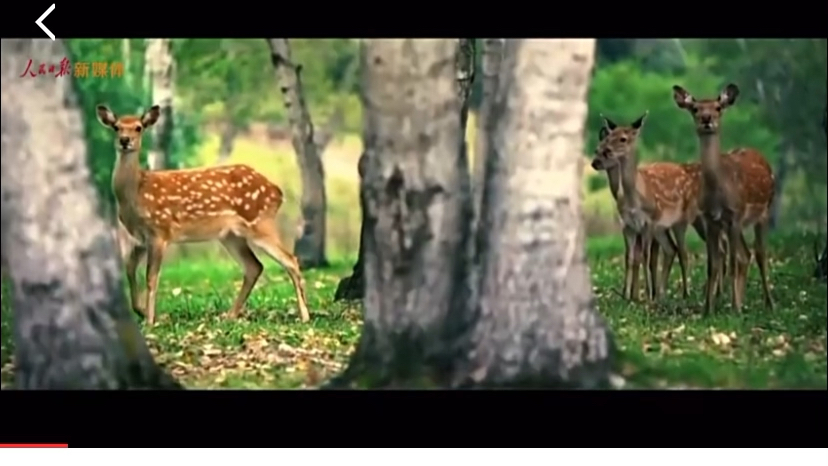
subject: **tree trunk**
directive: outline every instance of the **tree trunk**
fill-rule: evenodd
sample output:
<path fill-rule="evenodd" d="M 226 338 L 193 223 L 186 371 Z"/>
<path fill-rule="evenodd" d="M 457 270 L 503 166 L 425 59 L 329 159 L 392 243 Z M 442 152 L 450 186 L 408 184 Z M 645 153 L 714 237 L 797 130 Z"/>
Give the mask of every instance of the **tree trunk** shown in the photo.
<path fill-rule="evenodd" d="M 158 122 L 152 127 L 152 137 L 150 149 L 148 153 L 148 165 L 151 170 L 159 170 L 171 167 L 171 147 L 173 124 L 173 107 L 175 64 L 171 48 L 171 39 L 147 39 L 145 66 L 149 67 L 149 76 L 151 80 L 151 92 L 153 103 L 161 107 L 161 116 Z"/>
<path fill-rule="evenodd" d="M 304 97 L 301 76 L 301 66 L 292 62 L 290 46 L 287 39 L 268 39 L 272 61 L 278 76 L 281 90 L 292 130 L 292 141 L 301 173 L 303 186 L 301 203 L 302 219 L 302 233 L 295 243 L 295 252 L 304 268 L 324 267 L 328 265 L 325 253 L 326 215 L 326 198 L 323 163 L 314 139 L 314 128 Z"/>
<path fill-rule="evenodd" d="M 503 50 L 503 39 L 482 39 L 481 65 L 482 75 L 482 96 L 477 116 L 477 133 L 476 131 L 474 170 L 472 189 L 474 194 L 474 218 L 475 226 L 478 221 L 481 210 L 483 187 L 485 180 L 485 172 L 487 156 L 487 139 L 493 128 L 486 128 L 486 122 L 494 121 L 489 117 L 491 108 L 498 86 L 498 79 L 501 66 Z"/>
<path fill-rule="evenodd" d="M 828 242 L 824 247 L 822 254 L 819 257 L 817 261 L 817 266 L 815 272 L 815 277 L 824 281 L 828 280 Z M 825 133 L 828 137 L 828 107 L 826 107 L 823 114 L 822 125 Z"/>
<path fill-rule="evenodd" d="M 794 149 L 787 144 L 782 144 L 783 149 L 777 160 L 774 171 L 775 187 L 774 201 L 771 207 L 769 226 L 770 229 L 775 229 L 779 223 L 779 216 L 781 208 L 782 194 L 787 180 L 788 168 L 789 167 L 788 160 L 791 156 Z"/>
<path fill-rule="evenodd" d="M 364 249 L 366 230 L 365 212 L 366 208 L 365 198 L 363 189 L 367 158 L 363 151 L 358 162 L 358 172 L 360 180 L 360 210 L 363 214 L 361 221 L 360 235 L 357 261 L 353 267 L 351 275 L 340 280 L 334 295 L 334 301 L 345 300 L 358 300 L 363 299 L 365 292 L 364 265 Z"/>
<path fill-rule="evenodd" d="M 121 268 L 110 229 L 97 213 L 98 200 L 89 181 L 82 117 L 69 77 L 61 79 L 20 79 L 19 74 L 30 58 L 36 63 L 56 63 L 67 54 L 62 41 L 43 39 L 2 39 L 2 217 L 2 252 L 13 282 L 16 386 L 22 389 L 84 389 L 179 388 L 178 384 L 156 365 L 127 307 L 121 280 Z"/>
<path fill-rule="evenodd" d="M 475 77 L 475 39 L 459 39 L 456 57 L 456 76 L 460 101 L 461 135 L 465 136 L 468 117 L 469 103 Z M 365 227 L 365 219 L 364 214 L 361 221 L 359 250 L 357 261 L 352 270 L 352 274 L 340 280 L 334 295 L 334 301 L 345 300 L 355 300 L 364 298 L 364 280 L 363 267 Z M 364 152 L 359 160 L 358 170 L 361 181 L 364 177 L 366 160 Z M 468 154 L 465 137 L 461 137 L 461 145 L 462 157 L 468 159 Z M 365 212 L 364 202 L 361 188 L 360 192 L 361 212 Z M 467 246 L 471 247 L 471 241 Z"/>
<path fill-rule="evenodd" d="M 461 133 L 455 62 L 457 39 L 368 39 L 363 46 L 363 102 L 365 114 L 364 132 L 366 168 L 362 184 L 365 205 L 364 270 L 367 285 L 362 336 L 346 372 L 331 384 L 379 387 L 417 384 L 436 378 L 443 369 L 445 320 L 450 308 L 463 305 L 465 297 L 464 257 L 469 221 L 464 216 L 469 193 L 463 193 L 463 177 L 469 178 L 467 164 L 460 155 Z"/>
<path fill-rule="evenodd" d="M 481 221 L 481 268 L 480 297 L 467 321 L 474 323 L 469 335 L 471 343 L 464 360 L 457 365 L 454 386 L 521 387 L 601 387 L 607 382 L 612 344 L 606 325 L 595 311 L 585 253 L 581 184 L 583 137 L 587 108 L 587 94 L 594 57 L 595 39 L 507 39 L 499 87 L 490 113 L 495 130 L 490 136 Z"/>
<path fill-rule="evenodd" d="M 234 147 L 234 143 L 239 131 L 237 126 L 232 120 L 232 116 L 228 115 L 228 119 L 225 123 L 221 133 L 219 151 L 216 164 L 221 164 L 226 162 L 230 159 Z"/>

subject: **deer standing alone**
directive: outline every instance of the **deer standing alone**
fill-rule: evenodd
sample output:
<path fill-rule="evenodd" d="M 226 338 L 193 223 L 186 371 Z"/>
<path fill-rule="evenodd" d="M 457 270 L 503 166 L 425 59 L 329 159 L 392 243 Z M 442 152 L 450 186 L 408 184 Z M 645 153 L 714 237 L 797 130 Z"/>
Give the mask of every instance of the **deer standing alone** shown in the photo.
<path fill-rule="evenodd" d="M 687 283 L 687 255 L 685 237 L 688 225 L 692 225 L 702 240 L 706 239 L 704 221 L 699 215 L 698 200 L 700 181 L 700 164 L 683 164 L 660 162 L 639 166 L 637 162 L 636 145 L 646 114 L 628 126 L 620 126 L 602 116 L 603 124 L 599 134 L 600 142 L 592 163 L 593 169 L 606 171 L 611 191 L 625 226 L 625 275 L 624 298 L 631 299 L 637 290 L 638 267 L 642 259 L 642 252 L 646 262 L 645 279 L 652 280 L 646 284 L 654 299 L 665 290 L 674 259 L 678 255 L 682 281 L 682 293 L 684 298 L 688 298 Z M 624 211 L 638 204 L 646 216 L 645 222 L 651 230 L 649 236 L 634 232 L 625 219 Z M 664 249 L 664 266 L 659 282 L 655 282 L 657 275 L 657 260 L 660 247 Z"/>
<path fill-rule="evenodd" d="M 301 321 L 309 321 L 303 280 L 296 257 L 283 247 L 279 238 L 275 217 L 283 201 L 282 190 L 248 165 L 233 165 L 193 169 L 152 171 L 141 169 L 139 160 L 143 131 L 157 122 L 160 115 L 160 106 L 153 106 L 141 116 L 116 116 L 107 106 L 99 105 L 96 110 L 100 123 L 116 132 L 115 144 L 117 156 L 112 177 L 112 190 L 116 200 L 120 235 L 128 235 L 127 241 L 123 241 L 127 276 L 133 310 L 145 317 L 150 325 L 155 321 L 156 299 L 161 264 L 167 247 L 172 243 L 218 240 L 244 269 L 244 280 L 230 312 L 231 317 L 239 315 L 263 268 L 250 246 L 261 248 L 287 271 L 295 289 Z M 147 261 L 147 294 L 139 291 L 136 276 L 137 267 L 145 257 Z"/>
<path fill-rule="evenodd" d="M 673 86 L 673 96 L 678 107 L 686 110 L 692 115 L 700 145 L 702 184 L 700 204 L 707 228 L 707 252 L 708 258 L 705 312 L 711 312 L 722 274 L 722 253 L 717 246 L 717 239 L 724 234 L 729 240 L 729 265 L 732 281 L 732 305 L 739 312 L 743 304 L 747 272 L 751 256 L 742 232 L 745 227 L 753 226 L 755 235 L 754 247 L 762 284 L 765 304 L 770 308 L 774 308 L 770 290 L 766 249 L 766 238 L 775 188 L 774 177 L 770 166 L 762 154 L 752 148 L 738 148 L 722 154 L 720 144 L 721 118 L 725 109 L 735 103 L 739 93 L 738 85 L 730 83 L 717 98 L 696 100 L 692 95 L 680 86 Z"/>

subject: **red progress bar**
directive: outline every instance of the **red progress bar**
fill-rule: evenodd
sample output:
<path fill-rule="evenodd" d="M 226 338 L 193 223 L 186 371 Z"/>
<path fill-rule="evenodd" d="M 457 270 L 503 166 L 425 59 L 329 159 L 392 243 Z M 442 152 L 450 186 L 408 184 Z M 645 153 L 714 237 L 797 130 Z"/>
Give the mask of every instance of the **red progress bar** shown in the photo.
<path fill-rule="evenodd" d="M 0 448 L 68 448 L 69 444 L 0 444 Z"/>

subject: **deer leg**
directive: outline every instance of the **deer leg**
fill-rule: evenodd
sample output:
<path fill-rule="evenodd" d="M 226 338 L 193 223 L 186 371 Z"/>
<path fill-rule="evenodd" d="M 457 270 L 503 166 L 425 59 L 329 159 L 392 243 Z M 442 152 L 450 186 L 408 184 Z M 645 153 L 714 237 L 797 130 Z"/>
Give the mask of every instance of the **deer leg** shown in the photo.
<path fill-rule="evenodd" d="M 656 233 L 655 242 L 660 245 L 664 252 L 664 262 L 662 272 L 659 280 L 657 289 L 659 293 L 666 293 L 667 285 L 673 262 L 678 251 L 678 248 L 675 242 L 671 236 L 669 230 L 659 229 Z"/>
<path fill-rule="evenodd" d="M 745 295 L 746 287 L 747 275 L 751 259 L 751 253 L 743 234 L 740 228 L 739 235 L 739 242 L 740 246 L 737 258 L 738 291 L 739 303 L 743 304 Z"/>
<path fill-rule="evenodd" d="M 304 286 L 304 280 L 301 274 L 299 263 L 297 258 L 285 249 L 281 243 L 275 226 L 269 225 L 261 225 L 257 227 L 256 235 L 248 239 L 252 244 L 260 248 L 264 251 L 282 266 L 288 274 L 293 284 L 298 303 L 301 322 L 306 322 L 310 319 L 306 300 L 306 296 Z"/>
<path fill-rule="evenodd" d="M 153 239 L 148 248 L 147 261 L 147 269 L 146 273 L 148 294 L 147 299 L 147 323 L 152 326 L 155 321 L 155 317 L 157 293 L 161 266 L 167 246 L 167 242 L 160 239 Z"/>
<path fill-rule="evenodd" d="M 624 299 L 631 300 L 634 298 L 633 293 L 633 288 L 637 283 L 637 277 L 634 278 L 634 262 L 636 254 L 637 242 L 638 239 L 636 234 L 631 230 L 625 227 L 623 230 L 623 235 L 625 243 L 625 273 L 623 293 Z"/>
<path fill-rule="evenodd" d="M 763 289 L 765 304 L 769 309 L 773 309 L 774 303 L 770 291 L 770 286 L 768 276 L 768 259 L 766 253 L 766 237 L 768 229 L 768 222 L 762 222 L 754 225 L 754 246 L 757 263 L 759 270 Z"/>
<path fill-rule="evenodd" d="M 653 241 L 653 235 L 649 228 L 646 228 L 644 232 L 642 232 L 642 247 L 641 247 L 643 258 L 643 263 L 648 265 L 650 260 L 651 245 Z M 650 274 L 650 270 L 645 266 L 644 272 L 645 276 L 645 283 L 646 297 L 647 301 L 653 301 L 655 293 L 654 288 L 654 277 Z"/>
<path fill-rule="evenodd" d="M 657 277 L 658 263 L 658 258 L 660 250 L 660 245 L 658 241 L 651 241 L 648 266 L 649 268 L 649 273 L 651 277 Z M 657 297 L 660 291 L 656 286 L 655 291 Z"/>
<path fill-rule="evenodd" d="M 243 282 L 229 314 L 230 317 L 237 317 L 241 313 L 248 298 L 263 270 L 263 266 L 251 249 L 244 238 L 233 235 L 230 235 L 220 240 L 222 245 L 235 260 L 243 267 L 244 275 Z"/>
<path fill-rule="evenodd" d="M 707 276 L 705 295 L 705 313 L 711 313 L 713 309 L 721 274 L 721 267 L 723 259 L 719 245 L 719 237 L 721 233 L 721 229 L 718 223 L 714 222 L 706 222 L 707 229 L 706 232 Z"/>
<path fill-rule="evenodd" d="M 740 313 L 743 303 L 743 290 L 744 274 L 747 270 L 747 266 L 746 262 L 749 262 L 748 252 L 745 247 L 740 225 L 736 222 L 730 222 L 728 235 L 730 246 L 730 252 L 729 256 L 730 262 L 729 267 L 732 272 L 731 283 L 732 288 L 731 293 L 733 310 Z"/>
<path fill-rule="evenodd" d="M 688 261 L 686 245 L 686 236 L 687 224 L 679 224 L 672 229 L 675 240 L 675 244 L 677 251 L 681 275 L 682 293 L 682 298 L 687 299 L 689 295 L 687 285 L 687 267 Z"/>
<path fill-rule="evenodd" d="M 717 294 L 716 292 L 717 299 L 723 292 L 725 283 L 732 275 L 733 271 L 728 267 L 728 263 L 730 255 L 730 250 L 728 236 L 723 234 L 721 234 L 718 242 L 720 251 L 721 263 L 720 267 L 722 271 L 717 286 Z"/>
<path fill-rule="evenodd" d="M 126 254 L 125 266 L 130 294 L 132 308 L 134 313 L 146 318 L 147 293 L 145 289 L 140 288 L 137 278 L 137 269 L 140 264 L 147 256 L 147 248 L 142 245 L 135 245 L 130 248 Z"/>

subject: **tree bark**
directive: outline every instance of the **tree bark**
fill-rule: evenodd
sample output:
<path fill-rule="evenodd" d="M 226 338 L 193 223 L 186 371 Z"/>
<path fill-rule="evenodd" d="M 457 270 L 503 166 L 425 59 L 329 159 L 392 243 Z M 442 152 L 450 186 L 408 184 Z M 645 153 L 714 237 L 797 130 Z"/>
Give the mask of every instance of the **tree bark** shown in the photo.
<path fill-rule="evenodd" d="M 216 164 L 221 164 L 226 162 L 230 159 L 234 147 L 234 143 L 239 131 L 238 127 L 236 125 L 232 120 L 232 116 L 228 114 L 228 119 L 225 123 L 221 133 L 219 151 Z"/>
<path fill-rule="evenodd" d="M 314 127 L 304 97 L 301 76 L 301 65 L 293 63 L 288 39 L 268 39 L 273 65 L 276 71 L 292 131 L 292 142 L 300 169 L 303 184 L 301 205 L 302 219 L 302 233 L 297 240 L 294 248 L 303 268 L 326 267 L 328 263 L 325 254 L 326 216 L 326 197 L 323 162 L 314 138 Z"/>
<path fill-rule="evenodd" d="M 467 160 L 468 156 L 467 146 L 465 138 L 470 98 L 475 78 L 475 39 L 459 39 L 456 57 L 456 75 L 460 105 L 461 131 L 461 156 Z M 334 295 L 334 301 L 345 300 L 356 300 L 364 298 L 364 286 L 365 282 L 363 272 L 365 225 L 364 215 L 361 222 L 359 251 L 357 261 L 352 270 L 352 274 L 340 280 Z M 365 172 L 366 158 L 364 152 L 359 160 L 358 171 L 361 182 Z M 364 202 L 361 188 L 360 193 L 361 211 L 365 212 Z M 471 241 L 467 246 L 471 247 Z"/>
<path fill-rule="evenodd" d="M 121 268 L 110 229 L 97 213 L 98 200 L 89 181 L 81 111 L 71 87 L 71 79 L 25 79 L 18 76 L 30 58 L 36 63 L 56 63 L 67 54 L 62 41 L 44 39 L 2 39 L 2 197 L 2 253 L 12 278 L 16 364 L 15 383 L 19 389 L 84 389 L 181 388 L 174 380 L 156 365 L 127 307 L 121 281 Z"/>
<path fill-rule="evenodd" d="M 518 39 L 506 41 L 500 83 L 490 114 L 495 131 L 489 134 L 479 249 L 482 259 L 479 303 L 474 303 L 467 321 L 472 324 L 466 358 L 456 366 L 454 386 L 517 387 L 601 387 L 608 381 L 612 343 L 605 324 L 595 311 L 585 253 L 581 185 L 583 132 L 587 113 L 587 94 L 594 57 L 595 39 Z"/>
<path fill-rule="evenodd" d="M 173 125 L 173 107 L 175 63 L 171 48 L 171 39 L 166 38 L 162 39 L 147 39 L 145 66 L 149 67 L 149 76 L 151 80 L 151 92 L 153 103 L 161 107 L 161 116 L 156 124 L 151 129 L 152 138 L 148 156 L 148 165 L 151 170 L 159 170 L 171 168 L 171 148 Z"/>
<path fill-rule="evenodd" d="M 493 121 L 490 117 L 491 108 L 498 86 L 499 73 L 501 66 L 503 50 L 503 39 L 490 39 L 482 39 L 481 69 L 482 73 L 482 96 L 477 116 L 477 123 L 475 155 L 473 171 L 473 181 L 472 188 L 474 195 L 474 224 L 476 225 L 480 216 L 486 164 L 488 150 L 487 145 L 488 136 L 492 129 L 487 127 L 485 123 Z"/>
<path fill-rule="evenodd" d="M 352 270 L 352 274 L 340 280 L 334 295 L 334 301 L 347 300 L 358 300 L 363 299 L 365 292 L 364 265 L 364 249 L 366 230 L 366 223 L 364 213 L 366 209 L 365 199 L 363 186 L 367 160 L 365 153 L 362 153 L 358 162 L 358 172 L 360 180 L 360 210 L 363 214 L 361 221 L 360 236 L 357 260 Z"/>
<path fill-rule="evenodd" d="M 445 320 L 450 308 L 463 304 L 465 297 L 464 255 L 469 223 L 463 216 L 470 200 L 461 178 L 469 176 L 467 164 L 460 155 L 461 132 L 455 62 L 457 39 L 371 39 L 365 41 L 362 51 L 365 159 L 365 175 L 363 179 L 365 235 L 364 240 L 364 271 L 367 285 L 362 337 L 346 371 L 332 386 L 354 385 L 371 387 L 409 385 L 440 378 L 439 373 L 445 370 L 444 349 Z"/>

